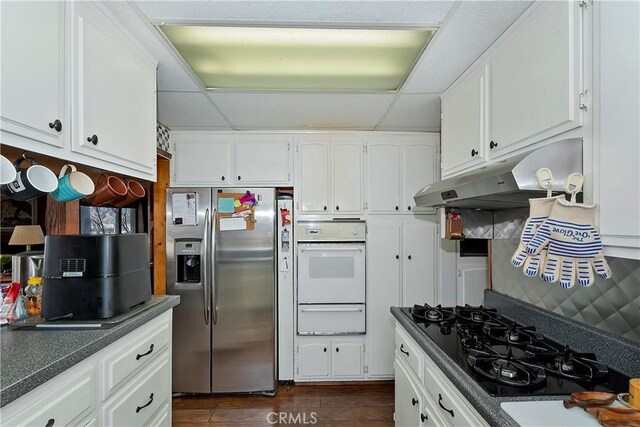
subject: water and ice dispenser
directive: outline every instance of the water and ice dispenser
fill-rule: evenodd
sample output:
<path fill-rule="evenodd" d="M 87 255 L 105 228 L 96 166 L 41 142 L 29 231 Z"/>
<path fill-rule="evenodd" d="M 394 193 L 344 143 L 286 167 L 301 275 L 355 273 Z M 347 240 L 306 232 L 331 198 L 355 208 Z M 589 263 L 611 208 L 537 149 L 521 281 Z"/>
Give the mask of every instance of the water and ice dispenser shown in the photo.
<path fill-rule="evenodd" d="M 177 274 L 176 283 L 201 283 L 201 240 L 184 240 L 184 241 L 175 241 L 175 247 Z"/>

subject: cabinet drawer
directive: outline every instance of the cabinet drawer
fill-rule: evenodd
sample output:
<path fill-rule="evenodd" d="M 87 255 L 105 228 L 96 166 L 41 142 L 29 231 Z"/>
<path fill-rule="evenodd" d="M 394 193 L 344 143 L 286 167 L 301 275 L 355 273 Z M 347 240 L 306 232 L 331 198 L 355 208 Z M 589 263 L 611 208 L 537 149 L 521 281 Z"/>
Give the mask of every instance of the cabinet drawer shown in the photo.
<path fill-rule="evenodd" d="M 169 359 L 169 352 L 165 351 L 143 370 L 122 389 L 108 401 L 103 410 L 103 424 L 111 426 L 145 426 L 160 407 L 168 402 L 170 395 L 170 378 L 171 373 Z"/>
<path fill-rule="evenodd" d="M 404 360 L 418 378 L 422 379 L 422 352 L 411 338 L 397 326 L 395 334 L 395 347 L 398 357 Z"/>
<path fill-rule="evenodd" d="M 55 388 L 51 389 L 45 398 L 37 401 L 7 422 L 2 424 L 9 426 L 43 426 L 48 425 L 63 426 L 77 424 L 75 420 L 86 416 L 93 406 L 95 399 L 95 369 L 90 366 L 59 381 Z"/>
<path fill-rule="evenodd" d="M 365 333 L 365 305 L 346 305 L 298 305 L 298 333 L 305 335 L 332 335 L 348 333 Z"/>
<path fill-rule="evenodd" d="M 467 400 L 456 390 L 454 386 L 431 360 L 425 360 L 425 368 L 424 381 L 425 387 L 428 391 L 427 397 L 433 407 L 445 424 L 451 427 L 472 427 L 476 426 L 487 425 Z"/>
<path fill-rule="evenodd" d="M 147 425 L 147 426 L 152 427 L 171 427 L 171 413 L 170 402 L 168 402 L 163 405 Z"/>
<path fill-rule="evenodd" d="M 165 314 L 158 318 L 154 319 L 122 340 L 116 342 L 109 347 L 109 353 L 102 361 L 103 372 L 103 400 L 110 396 L 113 392 L 126 378 L 146 365 L 167 347 L 171 339 L 170 320 Z"/>

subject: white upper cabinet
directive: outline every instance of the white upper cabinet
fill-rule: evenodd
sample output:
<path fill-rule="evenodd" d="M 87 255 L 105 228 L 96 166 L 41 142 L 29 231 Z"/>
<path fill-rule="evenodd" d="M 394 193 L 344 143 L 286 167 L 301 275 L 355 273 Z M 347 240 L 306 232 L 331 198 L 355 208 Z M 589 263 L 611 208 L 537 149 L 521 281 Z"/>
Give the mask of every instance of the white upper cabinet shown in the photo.
<path fill-rule="evenodd" d="M 332 201 L 331 208 L 334 213 L 357 213 L 363 211 L 363 144 L 360 142 L 337 142 L 332 144 L 332 159 L 331 163 L 332 177 Z"/>
<path fill-rule="evenodd" d="M 402 145 L 392 142 L 372 142 L 367 145 L 367 208 L 370 213 L 389 213 L 398 212 L 401 208 L 401 171 Z"/>
<path fill-rule="evenodd" d="M 594 178 L 595 188 L 594 201 L 598 202 L 600 232 L 605 248 L 605 254 L 609 256 L 640 259 L 640 216 L 637 211 L 640 204 L 640 171 L 638 167 L 640 156 L 640 128 L 637 121 L 640 116 L 640 52 L 638 45 L 640 31 L 637 20 L 640 15 L 640 2 L 598 2 L 597 26 L 599 30 L 595 37 L 598 48 L 596 58 L 598 80 L 595 86 L 600 91 L 594 96 L 599 102 L 594 106 L 595 124 Z"/>
<path fill-rule="evenodd" d="M 316 141 L 300 142 L 297 149 L 298 153 L 297 162 L 297 184 L 296 193 L 299 199 L 299 209 L 301 213 L 327 213 L 330 206 L 329 199 L 330 180 L 329 169 L 330 145 L 328 142 Z"/>
<path fill-rule="evenodd" d="M 133 44 L 129 38 L 114 24 L 101 8 L 91 2 L 72 2 L 72 24 L 74 43 L 72 48 L 73 114 L 75 121 L 72 143 L 73 151 L 155 176 L 156 142 L 156 95 L 155 90 L 156 64 Z"/>
<path fill-rule="evenodd" d="M 368 213 L 375 214 L 394 214 L 433 213 L 434 209 L 428 208 L 416 207 L 413 197 L 423 187 L 432 183 L 437 179 L 438 172 L 437 161 L 437 148 L 439 144 L 439 133 L 421 133 L 416 135 L 400 134 L 388 134 L 372 135 L 367 138 L 366 147 L 367 164 L 366 173 L 366 197 L 365 203 Z"/>
<path fill-rule="evenodd" d="M 361 213 L 364 207 L 363 194 L 364 165 L 363 144 L 358 136 L 352 138 L 334 134 L 328 135 L 299 136 L 297 144 L 296 173 L 295 182 L 298 212 L 304 214 L 353 214 Z"/>
<path fill-rule="evenodd" d="M 465 173 L 531 149 L 531 146 L 582 126 L 583 114 L 581 107 L 587 100 L 583 95 L 583 57 L 582 10 L 578 1 L 550 1 L 534 3 L 475 64 L 442 95 L 442 177 L 447 178 L 457 174 Z"/>
<path fill-rule="evenodd" d="M 182 135 L 174 135 L 175 149 L 171 162 L 171 182 L 172 186 L 201 186 L 228 185 L 231 180 L 231 140 L 223 138 L 211 138 Z"/>
<path fill-rule="evenodd" d="M 236 184 L 287 184 L 290 180 L 291 176 L 290 167 L 290 153 L 291 145 L 290 138 L 285 136 L 281 138 L 263 138 L 252 140 L 240 140 L 234 142 L 234 173 L 233 178 Z"/>
<path fill-rule="evenodd" d="M 582 42 L 581 9 L 578 1 L 559 1 L 555 2 L 545 2 L 524 22 L 509 35 L 490 57 L 489 124 L 488 128 L 491 154 L 508 151 L 581 126 L 580 95 L 582 84 Z"/>
<path fill-rule="evenodd" d="M 484 158 L 485 126 L 484 122 L 486 111 L 485 105 L 486 81 L 486 66 L 483 65 L 442 96 L 442 141 L 441 150 L 443 175 L 458 168 L 472 165 L 481 162 Z"/>
<path fill-rule="evenodd" d="M 204 187 L 217 186 L 225 187 L 238 186 L 291 185 L 291 159 L 292 135 L 246 135 L 238 136 L 238 133 L 212 132 L 197 132 L 181 131 L 172 133 L 174 144 L 174 155 L 171 161 L 171 185 L 175 187 L 180 186 L 200 186 Z"/>
<path fill-rule="evenodd" d="M 437 160 L 436 148 L 439 142 L 439 136 L 436 134 L 430 134 L 428 143 L 408 143 L 403 145 L 403 174 L 404 178 L 403 187 L 403 210 L 406 212 L 427 212 L 431 213 L 436 212 L 434 208 L 417 207 L 413 197 L 422 188 L 435 182 L 436 180 L 436 158 Z"/>
<path fill-rule="evenodd" d="M 0 80 L 1 84 L 1 113 L 0 128 L 4 131 L 56 147 L 63 148 L 65 141 L 65 136 L 69 134 L 69 124 L 65 110 L 64 27 L 65 1 L 42 1 L 34 2 L 8 1 L 2 3 L 0 48 L 1 60 Z M 3 143 L 6 143 L 7 135 L 3 135 Z"/>

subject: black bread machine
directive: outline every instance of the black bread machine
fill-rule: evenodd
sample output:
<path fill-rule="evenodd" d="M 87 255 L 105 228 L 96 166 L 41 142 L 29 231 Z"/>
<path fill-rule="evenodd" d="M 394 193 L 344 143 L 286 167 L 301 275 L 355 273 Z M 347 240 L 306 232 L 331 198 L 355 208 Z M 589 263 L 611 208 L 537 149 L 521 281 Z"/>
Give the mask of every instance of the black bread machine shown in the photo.
<path fill-rule="evenodd" d="M 58 319 L 101 319 L 108 318 L 128 312 L 132 307 L 150 300 L 151 296 L 151 286 L 147 234 L 119 234 L 117 235 L 73 235 L 45 236 L 45 261 L 41 317 L 49 320 Z"/>

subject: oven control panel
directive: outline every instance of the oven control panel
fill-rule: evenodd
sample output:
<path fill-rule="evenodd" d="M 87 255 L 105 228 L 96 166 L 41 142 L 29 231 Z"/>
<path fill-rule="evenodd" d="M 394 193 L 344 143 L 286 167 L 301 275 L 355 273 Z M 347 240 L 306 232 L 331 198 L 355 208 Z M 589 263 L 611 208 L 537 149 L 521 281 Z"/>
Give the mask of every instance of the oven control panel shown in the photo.
<path fill-rule="evenodd" d="M 300 221 L 297 223 L 296 234 L 298 242 L 315 242 L 319 241 L 334 242 L 344 242 L 365 241 L 366 237 L 366 225 L 365 221 L 343 221 L 336 220 L 332 221 Z"/>

